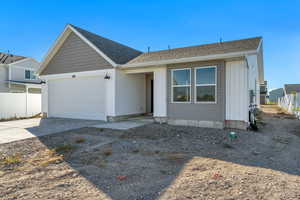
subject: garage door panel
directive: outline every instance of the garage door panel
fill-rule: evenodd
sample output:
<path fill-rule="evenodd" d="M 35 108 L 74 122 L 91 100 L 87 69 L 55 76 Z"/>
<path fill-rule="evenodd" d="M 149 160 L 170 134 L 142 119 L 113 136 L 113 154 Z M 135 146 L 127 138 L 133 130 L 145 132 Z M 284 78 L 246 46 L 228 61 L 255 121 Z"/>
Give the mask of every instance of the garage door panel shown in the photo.
<path fill-rule="evenodd" d="M 62 79 L 52 80 L 48 81 L 49 103 L 49 116 L 54 117 L 76 118 L 81 119 L 88 119 L 105 120 L 106 116 L 105 115 L 106 110 L 105 101 L 105 83 L 104 78 L 99 76 L 100 77 L 89 77 L 69 79 Z"/>

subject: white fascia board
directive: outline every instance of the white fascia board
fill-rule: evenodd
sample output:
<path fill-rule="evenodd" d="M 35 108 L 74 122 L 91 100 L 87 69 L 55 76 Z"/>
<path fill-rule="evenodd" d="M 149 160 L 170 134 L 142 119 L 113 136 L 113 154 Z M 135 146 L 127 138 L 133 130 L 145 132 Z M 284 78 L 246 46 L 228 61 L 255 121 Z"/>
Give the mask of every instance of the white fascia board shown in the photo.
<path fill-rule="evenodd" d="M 44 75 L 40 76 L 40 79 L 45 80 L 56 79 L 73 78 L 74 78 L 75 75 L 76 78 L 81 77 L 87 77 L 96 76 L 107 75 L 105 74 L 111 75 L 108 73 L 110 73 L 114 70 L 112 69 L 107 69 L 105 70 L 100 70 L 88 71 L 78 72 L 64 73 L 60 74 Z"/>
<path fill-rule="evenodd" d="M 13 68 L 22 69 L 34 71 L 37 71 L 35 70 L 37 69 L 28 67 L 16 65 L 9 65 L 9 68 Z"/>
<path fill-rule="evenodd" d="M 8 64 L 10 65 L 14 65 L 19 64 L 25 61 L 31 60 L 39 64 L 41 64 L 33 58 L 29 57 L 28 57 L 26 58 L 25 58 L 21 60 Z"/>
<path fill-rule="evenodd" d="M 71 30 L 85 42 L 92 48 L 101 56 L 113 66 L 115 67 L 118 65 L 112 60 L 105 54 L 100 50 L 92 43 L 88 40 L 79 32 L 74 28 L 72 26 L 68 25 Z"/>
<path fill-rule="evenodd" d="M 260 49 L 263 42 L 263 39 L 261 39 L 257 49 L 256 51 L 259 52 Z"/>
<path fill-rule="evenodd" d="M 64 30 L 55 41 L 53 45 L 48 51 L 44 57 L 41 62 L 41 65 L 38 71 L 37 70 L 37 74 L 39 74 L 41 73 L 52 58 L 61 46 L 65 40 L 69 35 L 71 32 L 71 28 L 70 30 L 69 26 L 66 26 Z"/>
<path fill-rule="evenodd" d="M 245 51 L 230 53 L 213 55 L 203 56 L 192 57 L 188 58 L 172 59 L 159 61 L 149 62 L 140 63 L 134 64 L 136 63 L 130 64 L 125 64 L 120 67 L 122 68 L 126 68 L 143 67 L 147 66 L 164 65 L 169 64 L 182 63 L 199 61 L 203 61 L 219 59 L 226 59 L 236 57 L 241 57 L 252 54 L 256 54 L 257 52 L 256 50 L 252 50 L 250 51 Z"/>
<path fill-rule="evenodd" d="M 117 67 L 117 64 L 113 61 L 106 55 L 101 51 L 93 44 L 88 40 L 80 33 L 70 25 L 67 25 L 64 30 L 56 40 L 54 44 L 48 51 L 46 55 L 43 59 L 41 63 L 42 63 L 40 69 L 36 72 L 39 74 L 43 71 L 49 62 L 55 54 L 59 49 L 71 32 L 73 32 L 81 39 L 86 43 L 93 49 L 101 56 L 109 62 L 112 66 Z"/>

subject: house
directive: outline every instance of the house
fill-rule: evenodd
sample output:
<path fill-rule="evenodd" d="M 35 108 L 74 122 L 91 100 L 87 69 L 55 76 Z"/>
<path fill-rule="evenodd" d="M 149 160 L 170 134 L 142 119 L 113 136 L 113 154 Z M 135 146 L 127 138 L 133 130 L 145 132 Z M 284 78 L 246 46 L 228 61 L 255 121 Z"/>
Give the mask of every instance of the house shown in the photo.
<path fill-rule="evenodd" d="M 288 112 L 292 114 L 295 114 L 300 120 L 300 84 L 285 84 L 284 87 L 284 95 L 283 97 L 279 99 L 279 106 L 281 107 Z"/>
<path fill-rule="evenodd" d="M 267 81 L 263 81 L 265 82 L 262 84 L 260 84 L 260 104 L 266 104 L 267 102 L 268 89 L 267 85 Z"/>
<path fill-rule="evenodd" d="M 269 94 L 268 101 L 271 103 L 278 103 L 278 99 L 284 96 L 284 92 L 283 88 L 279 88 L 271 90 L 270 89 Z"/>
<path fill-rule="evenodd" d="M 285 84 L 284 87 L 284 93 L 285 97 L 287 95 L 295 94 L 296 93 L 300 93 L 300 84 Z"/>
<path fill-rule="evenodd" d="M 152 113 L 155 120 L 162 123 L 166 122 L 170 124 L 221 128 L 232 127 L 245 129 L 249 122 L 249 104 L 259 104 L 260 92 L 259 87 L 264 81 L 263 50 L 261 37 L 189 47 L 150 52 L 142 52 L 87 31 L 72 25 L 67 25 L 45 57 L 38 72 L 41 78 L 46 83 L 42 85 L 42 108 L 44 116 L 69 118 L 90 119 L 112 121 L 139 114 Z"/>
<path fill-rule="evenodd" d="M 39 62 L 32 58 L 14 55 L 9 53 L 0 53 L 0 92 L 11 93 L 23 93 L 27 91 L 31 93 L 41 93 L 41 82 L 35 74 L 40 66 Z"/>

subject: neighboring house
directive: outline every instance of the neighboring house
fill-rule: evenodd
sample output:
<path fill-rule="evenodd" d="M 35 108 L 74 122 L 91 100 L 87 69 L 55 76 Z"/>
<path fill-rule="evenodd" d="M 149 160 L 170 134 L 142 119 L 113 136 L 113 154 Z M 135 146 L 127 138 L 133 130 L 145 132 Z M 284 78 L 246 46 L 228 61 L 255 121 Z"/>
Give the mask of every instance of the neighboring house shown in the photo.
<path fill-rule="evenodd" d="M 283 88 L 276 88 L 278 89 L 274 89 L 269 91 L 268 100 L 270 103 L 278 103 L 278 99 L 284 96 L 284 92 Z"/>
<path fill-rule="evenodd" d="M 262 84 L 260 84 L 260 104 L 266 104 L 267 102 L 268 89 L 267 85 L 267 81 L 263 81 L 265 82 Z"/>
<path fill-rule="evenodd" d="M 300 93 L 300 84 L 285 84 L 284 87 L 284 95 L 288 95 L 298 93 Z"/>
<path fill-rule="evenodd" d="M 13 55 L 8 53 L 0 53 L 0 92 L 18 93 L 22 93 L 27 91 L 31 93 L 41 93 L 41 81 L 37 78 L 36 73 L 40 66 L 40 63 L 35 60 L 36 59 L 26 57 Z"/>
<path fill-rule="evenodd" d="M 247 128 L 249 120 L 249 104 L 260 104 L 260 84 L 264 83 L 263 50 L 261 37 L 211 44 L 144 53 L 121 44 L 102 37 L 72 25 L 67 25 L 63 32 L 49 51 L 42 63 L 38 73 L 45 82 L 42 87 L 42 109 L 45 116 L 52 117 L 90 119 L 111 121 L 138 114 L 152 113 L 155 120 L 159 122 L 166 122 L 172 124 L 222 128 L 224 127 Z"/>

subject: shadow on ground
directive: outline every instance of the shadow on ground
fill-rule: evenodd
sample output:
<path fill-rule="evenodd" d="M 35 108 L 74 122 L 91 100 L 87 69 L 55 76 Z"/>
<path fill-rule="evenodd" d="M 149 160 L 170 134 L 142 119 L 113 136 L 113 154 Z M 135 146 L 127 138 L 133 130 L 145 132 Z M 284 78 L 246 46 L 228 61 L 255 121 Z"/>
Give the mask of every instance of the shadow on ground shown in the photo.
<path fill-rule="evenodd" d="M 21 152 L 24 156 L 25 163 L 20 165 L 17 173 L 12 169 L 7 169 L 14 173 L 6 172 L 1 176 L 2 181 L 6 177 L 8 181 L 22 177 L 18 184 L 25 187 L 18 190 L 6 189 L 12 182 L 5 186 L 7 198 L 15 195 L 20 198 L 18 191 L 29 192 L 30 190 L 26 184 L 39 185 L 36 193 L 40 198 L 63 199 L 77 198 L 98 199 L 191 199 L 223 198 L 250 198 L 254 199 L 267 197 L 272 199 L 283 198 L 296 198 L 300 197 L 298 190 L 300 181 L 300 147 L 300 138 L 294 135 L 292 131 L 298 125 L 299 121 L 288 119 L 278 119 L 271 115 L 266 114 L 262 117 L 264 122 L 259 132 L 237 131 L 238 139 L 230 140 L 228 136 L 229 130 L 221 130 L 204 128 L 182 127 L 154 124 L 124 131 L 120 131 L 108 129 L 84 128 L 53 135 L 6 144 L 2 147 L 1 152 Z M 295 190 L 287 194 L 285 186 Z"/>

